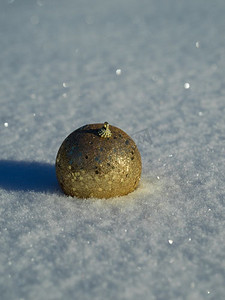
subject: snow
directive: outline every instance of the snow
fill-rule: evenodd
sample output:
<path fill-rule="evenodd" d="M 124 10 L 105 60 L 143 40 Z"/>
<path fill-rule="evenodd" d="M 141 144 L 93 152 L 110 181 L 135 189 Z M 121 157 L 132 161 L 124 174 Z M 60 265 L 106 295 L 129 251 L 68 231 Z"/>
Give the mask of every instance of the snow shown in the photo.
<path fill-rule="evenodd" d="M 0 84 L 0 204 L 0 299 L 72 299 L 163 300 L 185 299 L 189 300 L 224 299 L 225 291 L 225 206 L 225 181 L 225 89 L 224 80 L 225 58 L 225 6 L 223 0 L 169 0 L 117 0 L 113 1 L 49 0 L 2 0 L 0 4 L 0 55 L 1 61 Z M 107 200 L 90 199 L 82 200 L 66 197 L 60 190 L 56 180 L 54 164 L 57 151 L 65 137 L 75 129 L 86 124 L 106 121 L 124 130 L 136 140 L 142 156 L 143 170 L 140 186 L 136 191 L 124 197 Z"/>

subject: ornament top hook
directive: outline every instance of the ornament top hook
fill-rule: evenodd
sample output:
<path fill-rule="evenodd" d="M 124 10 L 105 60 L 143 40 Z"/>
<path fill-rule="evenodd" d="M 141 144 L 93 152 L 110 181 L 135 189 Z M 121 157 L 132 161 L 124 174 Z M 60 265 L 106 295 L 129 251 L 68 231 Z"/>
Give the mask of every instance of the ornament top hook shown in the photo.
<path fill-rule="evenodd" d="M 104 138 L 108 138 L 112 136 L 111 130 L 109 128 L 109 123 L 107 122 L 105 122 L 102 128 L 98 130 L 98 134 L 102 137 Z"/>

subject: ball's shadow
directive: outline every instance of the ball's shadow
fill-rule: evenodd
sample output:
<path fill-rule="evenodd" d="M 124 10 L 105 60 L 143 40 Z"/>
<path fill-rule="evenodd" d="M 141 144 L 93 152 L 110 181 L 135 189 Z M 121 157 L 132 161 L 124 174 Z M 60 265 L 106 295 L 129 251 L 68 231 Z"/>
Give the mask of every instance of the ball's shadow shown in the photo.
<path fill-rule="evenodd" d="M 47 192 L 58 192 L 59 189 L 55 173 L 55 166 L 47 163 L 37 162 L 18 161 L 0 160 L 0 187 L 6 190 L 13 191 L 24 191 Z"/>

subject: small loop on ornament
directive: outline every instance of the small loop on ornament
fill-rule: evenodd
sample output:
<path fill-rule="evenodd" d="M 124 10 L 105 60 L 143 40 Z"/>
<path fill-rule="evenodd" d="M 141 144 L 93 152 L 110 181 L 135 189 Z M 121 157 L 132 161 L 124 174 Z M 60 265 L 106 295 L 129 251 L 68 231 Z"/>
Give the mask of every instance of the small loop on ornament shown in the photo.
<path fill-rule="evenodd" d="M 112 136 L 111 130 L 109 128 L 109 123 L 107 122 L 105 122 L 103 126 L 98 132 L 99 135 L 104 138 L 108 138 Z"/>

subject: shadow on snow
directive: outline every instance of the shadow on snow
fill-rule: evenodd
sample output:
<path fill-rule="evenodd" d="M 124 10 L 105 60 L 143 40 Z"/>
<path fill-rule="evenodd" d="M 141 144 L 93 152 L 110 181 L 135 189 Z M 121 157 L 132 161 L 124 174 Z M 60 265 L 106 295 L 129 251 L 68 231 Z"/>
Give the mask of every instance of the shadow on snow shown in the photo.
<path fill-rule="evenodd" d="M 48 192 L 57 192 L 59 189 L 55 173 L 55 166 L 47 163 L 38 162 L 16 161 L 0 160 L 0 187 L 6 190 L 13 191 L 11 190 L 18 191 L 25 191 Z"/>

